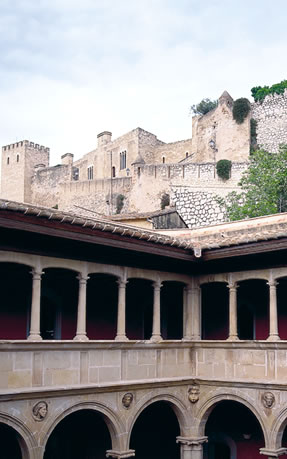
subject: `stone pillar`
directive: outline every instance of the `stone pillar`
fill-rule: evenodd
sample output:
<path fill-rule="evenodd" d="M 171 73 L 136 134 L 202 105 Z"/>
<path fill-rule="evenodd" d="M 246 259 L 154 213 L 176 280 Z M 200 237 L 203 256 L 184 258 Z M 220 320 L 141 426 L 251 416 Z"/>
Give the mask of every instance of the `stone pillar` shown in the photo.
<path fill-rule="evenodd" d="M 188 286 L 184 288 L 184 305 L 183 303 L 184 309 L 183 316 L 184 320 L 183 329 L 184 331 L 183 336 L 183 340 L 184 340 L 188 341 L 192 339 L 192 319 L 193 321 L 192 312 L 192 287 Z"/>
<path fill-rule="evenodd" d="M 207 437 L 203 436 L 205 437 L 192 438 L 182 437 L 177 437 L 176 442 L 181 444 L 181 459 L 203 459 L 203 443 L 207 442 Z"/>
<path fill-rule="evenodd" d="M 274 280 L 271 280 L 267 283 L 269 286 L 269 334 L 268 341 L 276 341 L 280 339 L 279 337 L 278 330 L 278 324 L 277 303 L 277 296 L 276 287 L 278 283 Z"/>
<path fill-rule="evenodd" d="M 228 284 L 229 292 L 229 335 L 228 340 L 232 341 L 240 339 L 238 338 L 237 323 L 237 283 L 230 283 Z"/>
<path fill-rule="evenodd" d="M 78 305 L 77 324 L 77 328 L 76 335 L 73 340 L 82 341 L 87 341 L 88 339 L 86 332 L 86 298 L 87 282 L 89 278 L 90 277 L 86 276 L 80 274 L 76 277 L 79 281 Z"/>
<path fill-rule="evenodd" d="M 27 340 L 35 341 L 39 341 L 43 339 L 40 334 L 40 311 L 41 289 L 41 277 L 44 273 L 41 271 L 36 271 L 34 268 L 31 273 L 33 277 L 32 286 L 32 294 L 31 311 L 30 328 L 30 332 Z"/>
<path fill-rule="evenodd" d="M 153 324 L 151 341 L 156 342 L 158 342 L 162 340 L 161 334 L 160 315 L 160 290 L 162 286 L 162 284 L 158 281 L 157 281 L 153 283 L 154 292 L 153 307 Z"/>
<path fill-rule="evenodd" d="M 201 291 L 200 287 L 194 287 L 190 289 L 190 291 L 191 311 L 192 325 L 192 340 L 200 340 L 201 338 Z"/>
<path fill-rule="evenodd" d="M 117 326 L 117 334 L 115 340 L 118 341 L 127 341 L 128 339 L 126 336 L 126 286 L 127 282 L 121 279 L 117 281 L 118 285 L 118 305 Z"/>

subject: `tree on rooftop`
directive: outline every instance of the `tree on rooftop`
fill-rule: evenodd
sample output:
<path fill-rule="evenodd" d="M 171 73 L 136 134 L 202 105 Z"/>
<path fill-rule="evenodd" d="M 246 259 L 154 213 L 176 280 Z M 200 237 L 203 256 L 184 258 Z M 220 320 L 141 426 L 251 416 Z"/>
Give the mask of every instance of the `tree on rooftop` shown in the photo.
<path fill-rule="evenodd" d="M 191 113 L 195 115 L 204 115 L 215 108 L 217 107 L 218 101 L 216 100 L 211 100 L 208 98 L 204 98 L 206 99 L 202 99 L 201 102 L 195 105 L 192 105 L 190 108 Z"/>
<path fill-rule="evenodd" d="M 280 149 L 279 153 L 271 153 L 261 150 L 254 152 L 251 157 L 249 167 L 243 174 L 239 185 L 242 191 L 229 193 L 226 198 L 218 198 L 220 204 L 226 207 L 227 216 L 231 221 L 273 214 L 287 211 L 287 145 L 283 145 Z"/>

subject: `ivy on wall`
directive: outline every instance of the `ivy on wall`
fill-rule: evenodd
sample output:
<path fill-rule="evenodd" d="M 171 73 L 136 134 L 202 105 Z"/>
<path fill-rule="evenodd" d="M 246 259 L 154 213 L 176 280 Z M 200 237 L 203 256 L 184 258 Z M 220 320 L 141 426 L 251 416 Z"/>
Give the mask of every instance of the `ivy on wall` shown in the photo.
<path fill-rule="evenodd" d="M 216 164 L 217 175 L 223 180 L 228 180 L 230 177 L 230 175 L 232 163 L 231 161 L 226 159 L 221 159 L 223 160 L 219 160 Z"/>
<path fill-rule="evenodd" d="M 116 214 L 120 214 L 121 211 L 124 205 L 124 202 L 125 196 L 121 194 L 119 194 L 118 196 L 117 194 L 116 203 Z"/>
<path fill-rule="evenodd" d="M 277 83 L 271 86 L 272 87 L 266 86 L 262 87 L 260 86 L 254 87 L 251 89 L 251 93 L 256 103 L 257 102 L 262 102 L 267 95 L 274 94 L 283 94 L 284 92 L 287 87 L 287 80 L 284 80 L 279 83 Z"/>
<path fill-rule="evenodd" d="M 246 98 L 240 98 L 236 100 L 235 99 L 233 106 L 233 118 L 238 124 L 242 124 L 248 115 L 251 109 L 249 100 Z"/>

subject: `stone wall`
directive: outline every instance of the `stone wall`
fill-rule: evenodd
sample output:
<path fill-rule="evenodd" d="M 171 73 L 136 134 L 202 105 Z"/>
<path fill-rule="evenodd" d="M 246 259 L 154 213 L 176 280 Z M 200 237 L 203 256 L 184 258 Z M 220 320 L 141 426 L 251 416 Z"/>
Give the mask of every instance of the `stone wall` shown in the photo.
<path fill-rule="evenodd" d="M 270 152 L 278 152 L 280 144 L 287 144 L 287 90 L 285 90 L 284 94 L 279 94 L 269 95 L 261 102 L 254 103 L 252 107 L 252 116 L 257 122 L 257 142 L 260 147 Z"/>
<path fill-rule="evenodd" d="M 31 185 L 32 193 L 32 202 L 36 204 L 51 207 L 58 205 L 61 199 L 61 184 L 65 182 L 70 182 L 72 175 L 72 165 L 59 165 L 54 167 L 44 168 L 40 168 L 35 170 Z"/>

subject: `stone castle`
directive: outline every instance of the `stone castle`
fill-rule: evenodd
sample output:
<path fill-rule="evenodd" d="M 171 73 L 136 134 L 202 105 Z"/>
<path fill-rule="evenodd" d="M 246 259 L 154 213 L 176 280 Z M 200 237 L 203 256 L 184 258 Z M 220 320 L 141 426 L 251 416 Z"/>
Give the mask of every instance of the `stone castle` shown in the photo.
<path fill-rule="evenodd" d="M 237 184 L 248 163 L 250 148 L 250 120 L 252 116 L 257 121 L 258 145 L 270 151 L 277 151 L 279 144 L 287 142 L 287 94 L 266 97 L 263 103 L 253 104 L 251 113 L 242 124 L 237 124 L 232 115 L 233 99 L 225 90 L 218 102 L 218 107 L 203 116 L 195 116 L 192 120 L 192 135 L 190 139 L 169 143 L 162 142 L 155 135 L 140 128 L 135 129 L 113 141 L 111 132 L 106 131 L 99 134 L 97 148 L 86 154 L 80 160 L 74 161 L 72 152 L 61 156 L 62 164 L 49 167 L 49 149 L 38 144 L 26 140 L 2 147 L 1 198 L 58 208 L 62 210 L 74 212 L 89 216 L 96 213 L 107 215 L 147 212 L 159 210 L 163 196 L 168 195 L 179 214 L 190 228 L 224 221 L 224 214 L 215 199 L 216 194 L 223 197 L 229 192 L 238 188 Z M 222 159 L 228 159 L 233 163 L 229 180 L 224 181 L 216 174 L 216 162 Z"/>

